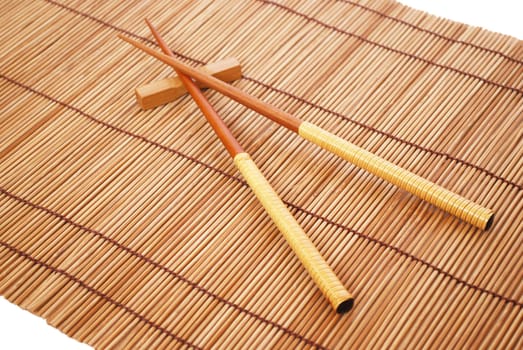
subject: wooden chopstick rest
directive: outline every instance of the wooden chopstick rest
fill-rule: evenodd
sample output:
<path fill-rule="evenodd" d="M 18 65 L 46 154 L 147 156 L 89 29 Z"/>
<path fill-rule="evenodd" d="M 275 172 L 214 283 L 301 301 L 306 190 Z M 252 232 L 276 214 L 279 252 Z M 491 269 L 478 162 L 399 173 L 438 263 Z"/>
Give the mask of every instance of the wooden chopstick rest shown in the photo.
<path fill-rule="evenodd" d="M 149 109 L 174 101 L 179 97 L 187 93 L 186 89 L 178 76 L 167 78 L 151 82 L 140 86 L 135 89 L 136 98 L 138 103 L 144 110 Z M 207 64 L 198 69 L 225 82 L 231 82 L 242 78 L 242 74 L 240 62 L 235 58 L 231 57 Z M 204 84 L 197 82 L 198 87 L 203 88 L 208 87 Z"/>

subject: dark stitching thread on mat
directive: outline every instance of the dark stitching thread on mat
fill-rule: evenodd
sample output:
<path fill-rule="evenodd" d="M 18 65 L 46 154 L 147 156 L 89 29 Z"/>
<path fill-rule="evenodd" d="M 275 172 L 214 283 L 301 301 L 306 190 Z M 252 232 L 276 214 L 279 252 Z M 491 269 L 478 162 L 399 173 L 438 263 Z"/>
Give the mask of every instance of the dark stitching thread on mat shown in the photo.
<path fill-rule="evenodd" d="M 302 18 L 307 21 L 316 23 L 324 27 L 348 36 L 352 37 L 369 44 L 391 52 L 403 55 L 408 57 L 439 68 L 449 70 L 481 81 L 487 84 L 490 84 L 502 88 L 510 90 L 519 94 L 523 94 L 523 90 L 518 88 L 500 83 L 494 81 L 453 67 L 444 65 L 422 57 L 373 41 L 362 36 L 323 22 L 315 18 L 300 12 L 289 7 L 269 0 L 256 0 L 263 3 L 277 7 Z"/>
<path fill-rule="evenodd" d="M 5 189 L 0 188 L 0 192 L 6 196 L 22 203 L 30 207 L 44 212 L 49 215 L 53 216 L 66 223 L 89 233 L 113 245 L 135 257 L 150 264 L 155 267 L 168 274 L 187 284 L 199 292 L 217 300 L 232 308 L 244 313 L 263 323 L 265 323 L 288 335 L 293 337 L 307 344 L 315 347 L 319 349 L 326 349 L 325 347 L 271 320 L 267 319 L 228 300 L 216 294 L 183 276 L 157 262 L 109 237 L 98 231 L 85 226 L 76 222 L 62 214 L 53 210 L 31 202 L 12 193 Z M 226 175 L 224 172 L 219 171 L 221 174 Z M 210 166 L 202 164 L 209 168 Z"/>
<path fill-rule="evenodd" d="M 285 204 L 312 216 L 325 222 L 331 224 L 348 232 L 390 249 L 414 261 L 419 262 L 428 267 L 468 287 L 490 295 L 523 308 L 523 304 L 516 300 L 504 296 L 496 292 L 477 286 L 447 272 L 433 264 L 425 260 L 415 256 L 394 246 L 335 222 L 327 218 L 307 210 L 299 206 L 284 200 Z M 131 137 L 134 137 L 174 154 L 194 162 L 208 169 L 227 177 L 240 183 L 244 186 L 248 185 L 243 181 L 238 178 L 210 165 L 178 151 L 141 136 L 117 127 L 102 121 L 73 106 L 58 100 L 23 84 L 1 75 L 5 79 L 21 87 L 74 111 L 99 124 L 111 129 L 118 131 Z M 78 227 L 81 227 L 101 237 L 110 241 L 111 239 L 98 232 L 83 226 L 74 222 L 62 215 L 49 209 L 42 207 L 20 198 L 19 200 L 23 201 L 27 204 L 45 211 L 50 214 L 54 215 Z M 15 198 L 19 198 L 3 189 L 0 188 L 0 192 Z M 166 269 L 165 267 L 151 260 L 151 264 L 156 264 L 161 268 Z M 122 249 L 131 250 L 121 244 Z M 261 317 L 253 313 L 253 317 Z M 141 254 L 134 252 L 138 256 L 142 256 Z M 224 299 L 224 302 L 231 303 Z M 245 312 L 251 314 L 249 310 Z M 115 244 L 120 244 L 116 241 Z"/>
<path fill-rule="evenodd" d="M 366 129 L 388 137 L 394 140 L 418 149 L 422 151 L 436 155 L 469 166 L 490 176 L 504 183 L 511 185 L 519 190 L 523 190 L 523 185 L 520 185 L 508 179 L 502 177 L 487 169 L 456 157 L 444 152 L 436 151 L 409 141 L 405 140 L 390 133 L 378 129 L 358 121 L 352 119 L 340 113 L 309 101 L 303 98 L 286 91 L 274 87 L 254 78 L 243 76 L 244 79 L 255 83 L 276 92 L 283 94 L 308 105 L 352 123 Z M 84 17 L 88 18 L 98 23 L 111 28 L 115 30 L 156 45 L 152 40 L 138 35 L 88 14 L 66 6 L 51 0 L 43 0 Z M 177 56 L 202 65 L 207 63 L 182 54 L 176 51 L 172 50 Z"/>
<path fill-rule="evenodd" d="M 523 61 L 508 55 L 500 51 L 493 49 L 488 48 L 469 42 L 457 39 L 452 38 L 439 33 L 408 22 L 408 21 L 392 16 L 375 9 L 353 1 L 349 0 L 338 0 L 338 1 L 346 3 L 373 13 L 378 15 L 409 27 L 432 35 L 445 40 L 455 43 L 471 47 L 486 52 L 492 53 L 500 56 L 508 60 L 519 64 L 523 64 Z"/>
<path fill-rule="evenodd" d="M 196 349 L 203 349 L 186 340 L 175 335 L 170 331 L 154 322 L 127 306 L 113 299 L 106 294 L 92 287 L 73 275 L 62 269 L 57 268 L 37 259 L 26 253 L 5 242 L 0 241 L 0 245 L 15 253 L 19 256 L 30 261 L 35 264 L 53 272 L 64 276 L 92 293 L 127 312 L 143 322 L 181 343 Z"/>

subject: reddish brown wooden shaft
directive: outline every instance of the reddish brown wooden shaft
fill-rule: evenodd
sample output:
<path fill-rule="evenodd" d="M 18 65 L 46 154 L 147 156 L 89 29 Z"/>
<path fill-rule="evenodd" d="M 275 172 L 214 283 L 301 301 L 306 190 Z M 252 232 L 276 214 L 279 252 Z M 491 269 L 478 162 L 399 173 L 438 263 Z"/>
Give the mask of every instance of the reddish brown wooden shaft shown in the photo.
<path fill-rule="evenodd" d="M 214 108 L 203 94 L 198 86 L 186 75 L 175 68 L 174 68 L 180 79 L 189 93 L 193 98 L 200 109 L 233 159 L 238 153 L 243 153 L 244 151 L 238 142 L 220 117 Z M 147 19 L 145 20 L 157 42 L 164 53 L 174 58 L 174 55 L 166 43 L 152 24 Z"/>
<path fill-rule="evenodd" d="M 302 122 L 300 119 L 280 109 L 262 101 L 235 87 L 187 65 L 175 58 L 156 51 L 137 41 L 119 34 L 118 37 L 174 68 L 178 71 L 192 78 L 205 84 L 215 90 L 276 122 L 285 127 L 297 133 Z"/>

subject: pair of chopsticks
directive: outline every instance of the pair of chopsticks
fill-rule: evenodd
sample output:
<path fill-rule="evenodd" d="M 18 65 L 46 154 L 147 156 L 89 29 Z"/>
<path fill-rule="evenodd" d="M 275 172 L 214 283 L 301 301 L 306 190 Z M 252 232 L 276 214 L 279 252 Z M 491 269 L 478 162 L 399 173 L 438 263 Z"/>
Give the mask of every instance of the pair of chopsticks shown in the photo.
<path fill-rule="evenodd" d="M 319 288 L 337 312 L 342 313 L 348 312 L 352 308 L 354 301 L 353 297 L 346 289 L 309 238 L 300 226 L 248 154 L 246 153 L 198 87 L 183 71 L 175 67 L 175 70 L 183 84 L 202 112 L 233 159 L 235 164 L 271 218 L 282 233 L 288 243 Z M 174 55 L 158 32 L 150 22 L 146 20 L 147 24 L 166 57 L 174 57 Z M 130 39 L 120 36 L 120 38 L 133 43 Z"/>
<path fill-rule="evenodd" d="M 302 120 L 288 113 L 258 99 L 235 87 L 191 67 L 176 59 L 166 44 L 151 24 L 146 20 L 161 48 L 164 54 L 158 52 L 135 40 L 119 35 L 119 37 L 163 62 L 173 67 L 188 91 L 196 102 L 226 148 L 249 185 L 320 289 L 338 312 L 346 312 L 353 306 L 353 299 L 328 265 L 249 156 L 241 147 L 214 109 L 191 79 L 192 78 L 198 81 L 265 116 L 323 148 L 444 210 L 485 231 L 491 227 L 494 217 L 493 211 L 469 200 L 355 145 L 311 123 Z"/>

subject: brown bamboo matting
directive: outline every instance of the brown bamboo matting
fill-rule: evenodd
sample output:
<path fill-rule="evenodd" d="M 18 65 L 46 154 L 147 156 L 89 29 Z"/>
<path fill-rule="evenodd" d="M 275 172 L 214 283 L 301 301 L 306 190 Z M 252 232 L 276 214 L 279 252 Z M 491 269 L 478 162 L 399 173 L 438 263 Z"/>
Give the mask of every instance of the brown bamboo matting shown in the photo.
<path fill-rule="evenodd" d="M 516 39 L 431 16 L 390 1 L 168 1 L 90 2 L 80 1 L 10 0 L 2 2 L 0 42 L 1 132 L 0 157 L 0 291 L 6 298 L 38 315 L 68 335 L 99 348 L 177 348 L 187 346 L 206 348 L 523 348 L 523 44 Z M 143 18 L 151 19 L 178 55 L 195 65 L 233 56 L 242 62 L 245 78 L 233 84 L 497 212 L 492 230 L 485 233 L 304 141 L 296 135 L 212 91 L 205 92 L 355 298 L 355 307 L 348 315 L 335 314 L 242 179 L 213 132 L 189 96 L 155 110 L 140 111 L 132 90 L 138 85 L 173 74 L 169 68 L 115 38 L 120 31 L 154 45 Z"/>

